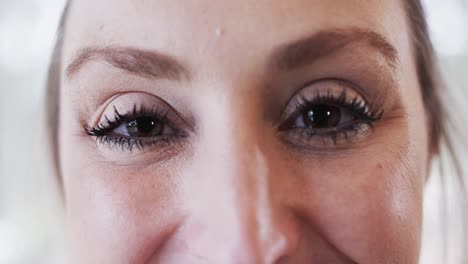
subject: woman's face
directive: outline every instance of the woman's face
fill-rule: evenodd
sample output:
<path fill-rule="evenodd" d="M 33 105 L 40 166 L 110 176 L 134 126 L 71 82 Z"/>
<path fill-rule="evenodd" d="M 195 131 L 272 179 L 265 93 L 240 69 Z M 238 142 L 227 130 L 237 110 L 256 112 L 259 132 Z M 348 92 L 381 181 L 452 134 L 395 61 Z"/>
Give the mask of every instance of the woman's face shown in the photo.
<path fill-rule="evenodd" d="M 423 185 L 428 172 L 428 131 L 411 48 L 411 38 L 402 1 L 314 0 L 241 0 L 235 1 L 189 0 L 184 1 L 80 0 L 71 5 L 64 42 L 59 131 L 61 164 L 73 250 L 80 263 L 416 263 L 419 255 Z"/>

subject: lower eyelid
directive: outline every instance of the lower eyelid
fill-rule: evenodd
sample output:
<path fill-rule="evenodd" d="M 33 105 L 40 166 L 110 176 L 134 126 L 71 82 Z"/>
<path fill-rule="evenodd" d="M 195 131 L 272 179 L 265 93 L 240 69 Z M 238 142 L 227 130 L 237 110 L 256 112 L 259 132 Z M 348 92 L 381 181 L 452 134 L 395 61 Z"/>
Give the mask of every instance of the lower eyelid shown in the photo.
<path fill-rule="evenodd" d="M 183 137 L 168 137 L 139 139 L 129 138 L 124 139 L 111 136 L 105 136 L 96 139 L 96 146 L 100 154 L 109 161 L 113 161 L 119 164 L 127 164 L 138 163 L 144 161 L 149 164 L 159 162 L 166 161 L 172 159 L 180 153 L 182 153 L 186 146 L 188 146 L 187 138 Z"/>
<path fill-rule="evenodd" d="M 306 128 L 297 128 L 287 131 L 280 132 L 280 137 L 290 145 L 293 145 L 297 148 L 301 148 L 308 149 L 306 148 L 319 149 L 331 149 L 335 147 L 345 147 L 353 145 L 353 144 L 364 140 L 374 131 L 373 125 L 365 122 L 361 122 L 353 125 L 355 127 L 344 127 L 339 129 L 335 129 L 324 132 L 316 129 L 317 133 L 311 133 L 311 131 Z"/>

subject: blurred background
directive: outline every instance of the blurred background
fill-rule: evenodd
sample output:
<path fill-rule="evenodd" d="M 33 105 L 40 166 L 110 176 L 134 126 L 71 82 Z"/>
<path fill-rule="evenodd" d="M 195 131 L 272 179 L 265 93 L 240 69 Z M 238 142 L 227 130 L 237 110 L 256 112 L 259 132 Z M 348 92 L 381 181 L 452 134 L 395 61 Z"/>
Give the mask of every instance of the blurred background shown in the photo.
<path fill-rule="evenodd" d="M 45 264 L 64 263 L 63 257 L 65 253 L 59 200 L 50 175 L 42 164 L 41 155 L 47 155 L 45 137 L 48 133 L 44 129 L 43 108 L 47 67 L 54 41 L 57 24 L 64 4 L 64 0 L 0 0 L 0 264 Z M 468 1 L 460 0 L 424 0 L 433 40 L 442 62 L 442 67 L 450 84 L 458 94 L 468 95 Z M 435 167 L 435 175 L 429 181 L 425 195 L 425 210 L 423 244 L 421 264 L 460 263 L 461 250 L 455 248 L 463 235 L 460 231 L 461 222 L 455 217 L 449 217 L 447 224 L 451 241 L 448 245 L 449 260 L 443 260 L 443 241 L 440 217 L 442 200 L 440 181 Z M 456 213 L 464 209 L 449 200 L 447 209 Z M 468 161 L 468 157 L 461 157 L 463 161 Z"/>

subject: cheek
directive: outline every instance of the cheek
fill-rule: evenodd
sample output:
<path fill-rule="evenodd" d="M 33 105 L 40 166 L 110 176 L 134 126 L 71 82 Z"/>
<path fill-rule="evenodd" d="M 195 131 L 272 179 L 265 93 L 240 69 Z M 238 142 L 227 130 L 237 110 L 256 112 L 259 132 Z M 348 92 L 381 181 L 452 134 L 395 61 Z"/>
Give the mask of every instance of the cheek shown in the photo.
<path fill-rule="evenodd" d="M 405 142 L 382 145 L 377 149 L 362 152 L 356 155 L 339 160 L 316 162 L 307 162 L 298 173 L 303 175 L 302 195 L 299 199 L 308 203 L 302 202 L 302 210 L 308 221 L 339 250 L 360 263 L 416 263 L 418 258 L 422 211 L 422 195 L 423 181 L 425 173 L 424 168 L 416 158 L 417 150 Z"/>
<path fill-rule="evenodd" d="M 173 180 L 177 173 L 171 166 L 163 167 L 148 166 L 144 168 L 135 168 L 121 166 L 104 162 L 100 159 L 93 156 L 90 151 L 83 148 L 86 144 L 75 142 L 74 146 L 73 157 L 68 154 L 72 151 L 64 152 L 62 166 L 65 178 L 67 217 L 70 230 L 71 240 L 75 243 L 72 247 L 80 260 L 87 263 L 145 263 L 171 234 L 177 226 L 182 216 L 177 185 Z"/>

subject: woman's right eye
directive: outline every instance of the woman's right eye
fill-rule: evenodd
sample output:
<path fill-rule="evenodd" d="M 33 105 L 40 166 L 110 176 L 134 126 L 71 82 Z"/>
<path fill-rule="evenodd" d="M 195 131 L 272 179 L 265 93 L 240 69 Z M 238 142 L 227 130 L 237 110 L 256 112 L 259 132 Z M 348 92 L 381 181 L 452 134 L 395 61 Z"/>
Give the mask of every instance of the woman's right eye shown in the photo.
<path fill-rule="evenodd" d="M 95 137 L 98 143 L 104 143 L 112 148 L 117 147 L 123 150 L 143 149 L 147 147 L 151 147 L 157 150 L 162 150 L 172 146 L 176 140 L 187 136 L 186 134 L 176 128 L 167 116 L 167 112 L 157 108 L 147 112 L 144 107 L 134 107 L 130 114 L 122 115 L 115 107 L 113 113 L 114 117 L 112 119 L 105 116 L 104 121 L 94 128 L 85 128 L 88 135 Z"/>

